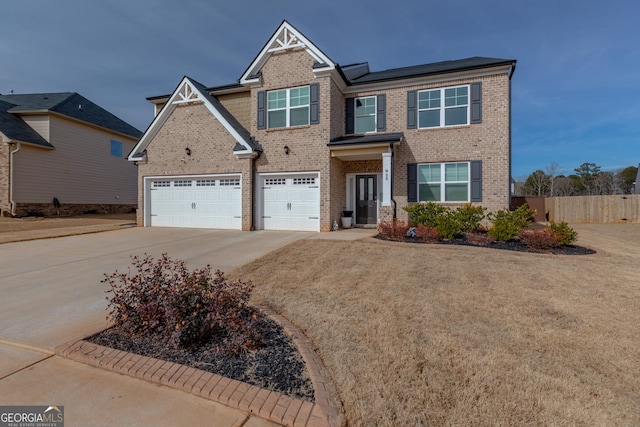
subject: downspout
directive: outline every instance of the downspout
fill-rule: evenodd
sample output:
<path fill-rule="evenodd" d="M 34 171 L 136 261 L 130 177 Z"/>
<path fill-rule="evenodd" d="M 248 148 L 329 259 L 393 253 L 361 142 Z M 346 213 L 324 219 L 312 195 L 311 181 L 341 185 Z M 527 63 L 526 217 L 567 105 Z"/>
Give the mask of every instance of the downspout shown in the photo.
<path fill-rule="evenodd" d="M 516 64 L 514 62 L 509 73 L 509 84 L 508 88 L 509 92 L 509 125 L 508 129 L 509 135 L 509 163 L 508 190 L 508 201 L 509 209 L 513 209 L 512 202 L 511 184 L 512 172 L 512 77 L 514 73 L 516 68 Z"/>
<path fill-rule="evenodd" d="M 390 195 L 390 199 L 393 205 L 393 220 L 395 221 L 397 218 L 397 204 L 393 196 L 394 196 L 394 190 L 393 192 L 394 184 L 394 158 L 395 154 L 394 145 L 393 143 L 390 144 L 391 156 L 391 177 L 390 188 L 391 186 Z"/>
<path fill-rule="evenodd" d="M 11 215 L 16 217 L 16 203 L 13 199 L 14 193 L 13 189 L 14 179 L 13 177 L 14 173 L 13 157 L 15 153 L 19 152 L 22 145 L 18 142 L 15 143 L 17 148 L 10 152 L 9 161 L 10 179 L 9 192 L 9 196 L 11 207 Z M 9 144 L 12 145 L 14 144 Z"/>

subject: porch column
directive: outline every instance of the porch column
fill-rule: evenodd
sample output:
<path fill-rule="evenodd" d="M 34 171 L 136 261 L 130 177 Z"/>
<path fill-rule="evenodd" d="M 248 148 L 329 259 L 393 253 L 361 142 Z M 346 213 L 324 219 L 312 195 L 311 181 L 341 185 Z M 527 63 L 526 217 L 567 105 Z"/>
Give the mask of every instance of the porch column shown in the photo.
<path fill-rule="evenodd" d="M 382 197 L 381 206 L 391 206 L 391 186 L 393 170 L 392 167 L 392 153 L 382 153 Z"/>

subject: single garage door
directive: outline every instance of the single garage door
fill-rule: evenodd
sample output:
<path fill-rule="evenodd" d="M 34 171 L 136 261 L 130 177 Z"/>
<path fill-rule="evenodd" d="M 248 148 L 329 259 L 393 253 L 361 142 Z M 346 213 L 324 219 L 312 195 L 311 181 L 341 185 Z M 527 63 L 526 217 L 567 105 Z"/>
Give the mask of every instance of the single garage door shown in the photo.
<path fill-rule="evenodd" d="M 263 226 L 264 230 L 285 230 L 320 231 L 320 189 L 319 176 L 316 172 L 311 174 L 268 175 L 260 177 L 263 209 L 262 214 Z"/>
<path fill-rule="evenodd" d="M 159 178 L 150 180 L 150 211 L 149 222 L 151 226 L 233 229 L 242 229 L 242 205 L 241 180 L 239 176 L 204 176 L 195 178 Z"/>

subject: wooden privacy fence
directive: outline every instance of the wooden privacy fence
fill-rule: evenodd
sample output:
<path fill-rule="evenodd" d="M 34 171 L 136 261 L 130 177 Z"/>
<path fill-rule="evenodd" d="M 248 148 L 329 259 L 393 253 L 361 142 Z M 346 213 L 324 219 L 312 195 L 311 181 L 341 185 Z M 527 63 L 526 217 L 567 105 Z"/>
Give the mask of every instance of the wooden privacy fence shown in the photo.
<path fill-rule="evenodd" d="M 549 221 L 559 222 L 564 221 L 568 223 L 640 223 L 640 195 L 610 195 L 608 196 L 583 196 L 551 197 L 546 199 L 546 206 Z"/>

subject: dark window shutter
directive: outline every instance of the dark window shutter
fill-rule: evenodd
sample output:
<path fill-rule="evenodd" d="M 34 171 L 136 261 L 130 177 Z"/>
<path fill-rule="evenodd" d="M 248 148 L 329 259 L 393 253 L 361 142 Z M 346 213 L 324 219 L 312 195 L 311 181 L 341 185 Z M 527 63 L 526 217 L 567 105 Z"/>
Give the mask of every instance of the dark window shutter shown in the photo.
<path fill-rule="evenodd" d="M 407 166 L 407 202 L 418 202 L 418 185 L 417 180 L 418 176 L 417 171 L 417 163 L 408 163 Z"/>
<path fill-rule="evenodd" d="M 407 129 L 417 129 L 417 91 L 408 91 L 407 94 Z"/>
<path fill-rule="evenodd" d="M 482 202 L 482 161 L 478 160 L 479 161 L 470 161 L 470 175 L 471 197 L 470 202 Z"/>
<path fill-rule="evenodd" d="M 259 91 L 257 94 L 257 129 L 266 129 L 266 91 Z"/>
<path fill-rule="evenodd" d="M 382 94 L 377 96 L 376 109 L 377 107 L 377 131 L 386 131 L 386 95 Z"/>
<path fill-rule="evenodd" d="M 314 83 L 310 85 L 310 124 L 318 124 L 320 120 L 319 117 L 319 83 Z"/>
<path fill-rule="evenodd" d="M 471 84 L 471 95 L 470 99 L 471 103 L 471 118 L 470 120 L 472 124 L 482 123 L 482 86 L 481 82 L 476 82 Z"/>
<path fill-rule="evenodd" d="M 345 125 L 345 134 L 354 134 L 355 130 L 355 124 L 354 120 L 355 110 L 355 98 L 346 98 Z"/>

